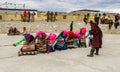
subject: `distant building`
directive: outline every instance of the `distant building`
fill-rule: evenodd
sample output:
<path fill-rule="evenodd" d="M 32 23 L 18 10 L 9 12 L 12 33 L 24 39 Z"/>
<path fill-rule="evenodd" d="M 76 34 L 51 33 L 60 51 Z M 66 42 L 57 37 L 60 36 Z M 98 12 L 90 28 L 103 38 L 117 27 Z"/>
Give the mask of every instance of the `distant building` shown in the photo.
<path fill-rule="evenodd" d="M 93 10 L 81 9 L 83 10 L 79 10 L 68 12 L 57 12 L 57 16 L 56 19 L 59 20 L 83 20 L 83 19 L 85 15 L 89 15 L 89 20 L 93 20 L 94 19 L 94 15 L 97 14 L 101 14 L 101 17 L 103 13 L 104 13 L 106 12 L 102 12 L 98 10 Z M 18 21 L 22 20 L 22 16 L 23 16 L 24 9 L 14 9 L 0 8 L 0 20 L 11 21 Z M 31 12 L 31 13 L 35 12 L 35 20 L 41 20 L 45 21 L 47 18 L 47 14 L 46 16 L 47 12 L 48 11 L 40 11 L 33 9 L 26 9 L 26 10 Z M 106 15 L 110 15 L 108 16 L 113 17 L 114 14 L 115 16 L 115 13 L 106 13 Z"/>
<path fill-rule="evenodd" d="M 16 21 L 17 20 L 21 20 L 21 15 L 23 15 L 24 9 L 10 9 L 4 8 L 0 8 L 0 20 L 11 20 Z M 31 9 L 25 9 L 28 11 L 33 12 L 37 12 L 37 10 Z"/>

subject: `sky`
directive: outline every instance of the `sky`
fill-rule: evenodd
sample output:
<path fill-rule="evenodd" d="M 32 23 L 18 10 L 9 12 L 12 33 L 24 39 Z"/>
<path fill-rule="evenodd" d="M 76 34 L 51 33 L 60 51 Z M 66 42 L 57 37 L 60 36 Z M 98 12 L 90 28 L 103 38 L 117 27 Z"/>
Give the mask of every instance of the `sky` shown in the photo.
<path fill-rule="evenodd" d="M 7 8 L 6 5 L 2 5 L 6 2 L 10 4 L 7 4 L 8 8 L 18 8 L 22 9 L 23 8 L 23 4 L 25 4 L 25 8 L 28 9 L 36 9 L 40 11 L 53 11 L 68 12 L 78 10 L 85 9 L 98 10 L 111 12 L 120 13 L 120 0 L 0 0 L 0 7 L 5 8 Z"/>

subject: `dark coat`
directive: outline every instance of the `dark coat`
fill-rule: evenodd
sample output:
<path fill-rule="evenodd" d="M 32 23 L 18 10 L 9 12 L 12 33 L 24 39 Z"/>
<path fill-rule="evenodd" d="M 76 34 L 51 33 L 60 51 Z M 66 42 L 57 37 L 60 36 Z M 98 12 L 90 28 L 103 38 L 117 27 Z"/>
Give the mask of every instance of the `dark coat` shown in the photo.
<path fill-rule="evenodd" d="M 97 24 L 93 23 L 91 25 L 91 30 L 89 32 L 92 36 L 93 34 L 92 44 L 92 48 L 101 48 L 102 46 L 102 39 L 103 35 L 101 30 Z"/>

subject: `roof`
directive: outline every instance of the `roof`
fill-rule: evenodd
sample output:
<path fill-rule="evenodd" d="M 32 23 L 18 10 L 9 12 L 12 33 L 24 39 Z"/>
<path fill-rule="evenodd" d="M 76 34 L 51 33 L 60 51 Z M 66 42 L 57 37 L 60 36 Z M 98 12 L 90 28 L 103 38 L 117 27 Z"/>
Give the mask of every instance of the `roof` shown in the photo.
<path fill-rule="evenodd" d="M 84 11 L 95 12 L 101 12 L 98 10 L 93 10 L 83 9 L 81 10 L 72 11 L 70 12 L 75 12 Z"/>

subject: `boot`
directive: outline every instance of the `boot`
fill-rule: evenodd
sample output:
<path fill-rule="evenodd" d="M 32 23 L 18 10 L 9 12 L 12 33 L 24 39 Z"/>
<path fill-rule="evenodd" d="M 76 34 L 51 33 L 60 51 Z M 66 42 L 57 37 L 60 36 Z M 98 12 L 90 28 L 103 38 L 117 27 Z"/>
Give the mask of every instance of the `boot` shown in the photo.
<path fill-rule="evenodd" d="M 95 55 L 99 55 L 99 48 L 96 48 L 96 51 Z"/>
<path fill-rule="evenodd" d="M 93 48 L 92 48 L 89 55 L 86 56 L 91 57 L 95 56 L 93 54 L 95 49 Z"/>

